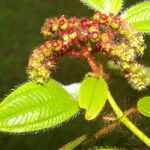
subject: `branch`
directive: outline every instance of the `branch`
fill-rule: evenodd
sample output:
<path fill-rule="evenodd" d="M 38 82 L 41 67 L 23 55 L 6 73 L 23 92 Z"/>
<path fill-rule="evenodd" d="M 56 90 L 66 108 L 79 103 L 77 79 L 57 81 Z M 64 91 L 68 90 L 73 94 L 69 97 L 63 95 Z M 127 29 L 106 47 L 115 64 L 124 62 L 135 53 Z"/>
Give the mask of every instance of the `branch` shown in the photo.
<path fill-rule="evenodd" d="M 83 56 L 84 58 L 83 53 L 75 51 L 73 51 L 65 53 L 66 56 L 76 57 L 83 58 Z"/>
<path fill-rule="evenodd" d="M 94 137 L 97 139 L 108 133 L 113 131 L 115 129 L 120 125 L 120 121 L 115 117 L 111 117 L 105 116 L 101 118 L 108 121 L 112 120 L 110 121 L 115 121 L 115 122 L 111 124 L 106 127 L 99 130 L 94 134 Z M 137 113 L 138 113 L 137 109 L 135 108 L 131 108 L 129 109 L 123 113 L 127 116 L 130 116 L 131 117 Z"/>
<path fill-rule="evenodd" d="M 138 113 L 138 110 L 135 108 L 131 108 L 129 109 L 123 113 L 127 116 L 129 116 L 135 114 L 133 113 Z M 104 116 L 103 115 L 102 120 L 107 121 L 113 121 L 113 122 L 118 120 L 116 117 L 112 116 Z"/>
<path fill-rule="evenodd" d="M 86 59 L 90 66 L 92 70 L 92 71 L 96 77 L 102 77 L 103 76 L 103 72 L 101 68 L 97 67 L 97 65 L 94 60 L 92 55 L 86 46 L 82 44 L 81 47 L 83 54 L 83 55 Z"/>
<path fill-rule="evenodd" d="M 71 51 L 61 54 L 64 56 L 64 55 L 73 57 L 77 57 L 81 58 L 85 57 L 83 53 L 84 52 L 78 52 L 78 51 L 74 49 L 72 50 L 71 48 Z M 94 54 L 99 52 L 100 50 L 97 48 L 94 49 L 90 52 L 88 51 L 89 54 L 94 55 Z"/>

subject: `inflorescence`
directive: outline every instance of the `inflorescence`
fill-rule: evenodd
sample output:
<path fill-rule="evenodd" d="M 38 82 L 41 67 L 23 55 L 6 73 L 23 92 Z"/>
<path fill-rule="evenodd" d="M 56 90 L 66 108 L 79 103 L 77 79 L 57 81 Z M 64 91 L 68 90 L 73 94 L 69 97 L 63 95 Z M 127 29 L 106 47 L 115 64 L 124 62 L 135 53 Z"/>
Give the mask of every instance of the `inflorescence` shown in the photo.
<path fill-rule="evenodd" d="M 126 22 L 119 17 L 112 14 L 106 15 L 98 12 L 90 19 L 85 17 L 80 19 L 73 17 L 69 19 L 63 15 L 58 18 L 50 18 L 46 19 L 44 24 L 41 30 L 41 34 L 46 38 L 46 42 L 38 48 L 35 49 L 30 57 L 27 72 L 30 79 L 39 83 L 46 82 L 50 77 L 51 71 L 55 68 L 56 64 L 55 59 L 56 57 L 65 55 L 70 52 L 74 50 L 78 52 L 81 51 L 82 53 L 82 47 L 83 43 L 87 47 L 90 53 L 94 51 L 102 53 L 108 60 L 112 60 L 121 68 L 124 75 L 128 80 L 132 87 L 136 89 L 141 90 L 150 84 L 150 80 L 146 73 L 145 69 L 141 65 L 137 63 L 136 58 L 143 55 L 145 47 L 143 36 L 135 30 L 130 27 Z"/>

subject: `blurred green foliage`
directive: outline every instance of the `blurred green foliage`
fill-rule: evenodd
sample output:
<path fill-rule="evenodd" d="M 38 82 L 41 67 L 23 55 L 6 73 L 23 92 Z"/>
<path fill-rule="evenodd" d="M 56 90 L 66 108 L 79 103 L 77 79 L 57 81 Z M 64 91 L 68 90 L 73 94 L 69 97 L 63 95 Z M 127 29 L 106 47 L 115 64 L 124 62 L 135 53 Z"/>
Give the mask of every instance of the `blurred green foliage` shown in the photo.
<path fill-rule="evenodd" d="M 13 87 L 28 80 L 25 71 L 29 56 L 32 51 L 32 49 L 41 44 L 44 41 L 39 32 L 45 18 L 53 16 L 57 16 L 64 14 L 68 16 L 79 16 L 77 17 L 86 16 L 91 16 L 93 12 L 85 6 L 78 0 L 8 0 L 0 0 L 0 96 L 2 101 L 4 94 L 8 94 Z M 87 122 L 83 120 L 83 115 L 78 115 L 79 117 L 72 120 L 71 121 L 53 129 L 35 134 L 11 135 L 3 133 L 0 133 L 0 150 L 26 150 L 24 149 L 33 150 L 56 150 L 64 144 L 78 136 L 95 131 L 104 125 L 98 119 L 92 122 Z M 89 67 L 87 65 L 84 60 L 68 58 L 63 59 L 59 59 L 59 63 L 57 71 L 53 74 L 53 78 L 65 84 L 68 84 L 81 81 L 84 76 L 84 73 L 89 71 Z M 113 74 L 110 75 L 109 83 L 114 96 L 118 99 L 118 102 L 124 110 L 132 106 L 136 105 L 136 99 L 144 95 L 148 95 L 150 91 L 149 89 L 139 93 L 131 88 L 124 79 Z M 94 145 L 103 146 L 109 145 L 112 146 L 125 147 L 128 149 L 139 149 L 145 150 L 147 149 L 144 144 L 140 142 L 137 138 L 133 137 L 132 133 L 128 132 L 128 129 L 122 127 L 116 131 L 97 141 Z M 147 117 L 142 119 L 137 119 L 135 120 L 138 126 L 150 137 L 149 127 L 150 121 Z M 150 41 L 146 35 L 146 42 L 148 47 L 145 52 L 144 57 L 140 61 L 147 66 L 150 66 L 150 53 L 149 49 L 150 45 Z M 137 2 L 137 0 L 126 0 L 124 4 L 125 8 Z M 105 110 L 107 111 L 111 109 L 107 106 Z"/>

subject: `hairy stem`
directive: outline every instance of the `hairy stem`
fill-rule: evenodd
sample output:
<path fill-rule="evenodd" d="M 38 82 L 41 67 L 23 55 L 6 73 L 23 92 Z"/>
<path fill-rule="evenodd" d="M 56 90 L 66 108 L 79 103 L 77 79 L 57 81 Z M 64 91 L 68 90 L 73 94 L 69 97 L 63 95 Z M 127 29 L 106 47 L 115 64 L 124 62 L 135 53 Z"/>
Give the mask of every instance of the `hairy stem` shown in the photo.
<path fill-rule="evenodd" d="M 104 116 L 101 118 L 104 120 L 110 121 L 114 121 L 115 122 L 107 126 L 106 127 L 99 130 L 94 134 L 94 137 L 97 139 L 104 135 L 105 134 L 106 134 L 113 131 L 115 129 L 120 125 L 120 121 L 115 117 L 112 117 Z M 133 108 L 131 108 L 127 110 L 123 113 L 126 115 L 130 117 L 134 115 L 138 112 L 137 109 Z"/>
<path fill-rule="evenodd" d="M 120 123 L 121 122 L 117 121 L 113 123 L 108 125 L 108 126 L 105 127 L 99 130 L 94 134 L 94 138 L 97 139 L 110 132 L 111 132 L 117 128 L 120 124 Z"/>
<path fill-rule="evenodd" d="M 80 52 L 72 51 L 65 54 L 65 55 L 73 57 L 77 57 L 82 58 L 84 57 L 82 53 Z"/>
<path fill-rule="evenodd" d="M 138 112 L 139 111 L 135 108 L 131 108 L 127 110 L 123 113 L 127 116 L 129 116 L 133 114 Z M 104 116 L 103 115 L 102 120 L 107 121 L 114 121 L 112 122 L 119 120 L 114 116 Z"/>
<path fill-rule="evenodd" d="M 111 124 L 110 124 L 107 126 L 101 129 L 96 132 L 95 132 L 93 136 L 96 138 L 94 139 L 97 139 L 108 133 L 113 131 L 115 129 L 120 125 L 120 122 L 116 117 L 112 118 L 116 121 L 114 122 Z M 123 113 L 130 117 L 136 114 L 137 112 L 138 111 L 134 108 L 131 108 L 127 110 Z M 105 116 L 101 117 L 103 118 L 107 117 Z"/>
<path fill-rule="evenodd" d="M 114 111 L 115 112 L 118 119 L 120 121 L 130 130 L 144 143 L 149 147 L 150 147 L 150 138 L 149 138 L 141 131 L 130 121 L 131 120 L 127 118 L 121 110 L 115 101 L 110 93 L 108 95 L 108 100 Z"/>
<path fill-rule="evenodd" d="M 92 70 L 92 71 L 96 77 L 101 77 L 103 75 L 102 70 L 101 71 L 99 67 L 97 67 L 97 66 L 93 58 L 93 57 L 88 49 L 85 45 L 82 45 L 81 49 L 82 49 L 84 57 L 85 57 L 90 66 Z"/>

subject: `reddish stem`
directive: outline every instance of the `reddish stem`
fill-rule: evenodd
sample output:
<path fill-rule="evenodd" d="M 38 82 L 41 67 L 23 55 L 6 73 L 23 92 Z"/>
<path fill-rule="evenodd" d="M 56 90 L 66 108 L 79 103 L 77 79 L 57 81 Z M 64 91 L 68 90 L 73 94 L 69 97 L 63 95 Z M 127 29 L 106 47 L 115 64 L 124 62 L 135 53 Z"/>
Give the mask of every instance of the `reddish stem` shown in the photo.
<path fill-rule="evenodd" d="M 92 55 L 88 49 L 85 45 L 82 45 L 81 47 L 83 54 L 83 55 L 87 60 L 87 61 L 89 64 L 95 76 L 98 77 L 102 76 L 102 72 L 101 72 L 100 68 L 97 67 L 97 65 L 94 60 Z"/>
<path fill-rule="evenodd" d="M 82 52 L 79 52 L 74 49 L 75 50 L 72 50 L 68 52 L 67 52 L 63 54 L 67 56 L 76 57 L 83 58 L 84 56 Z M 96 48 L 95 49 L 94 48 L 91 52 L 87 51 L 92 54 L 92 55 L 100 51 L 98 50 L 100 49 Z"/>
<path fill-rule="evenodd" d="M 84 58 L 83 53 L 74 51 L 72 51 L 67 53 L 64 55 L 75 57 L 83 58 L 83 56 Z"/>
<path fill-rule="evenodd" d="M 94 54 L 100 51 L 100 49 L 96 48 L 91 51 L 89 51 L 87 47 L 83 44 L 81 44 L 81 48 L 82 52 L 81 52 L 74 50 L 69 51 L 69 52 L 62 53 L 58 56 L 68 56 L 82 58 L 86 58 L 86 59 L 90 66 L 95 77 L 99 77 L 103 76 L 103 72 L 101 68 L 99 67 L 98 67 L 93 58 L 93 54 Z"/>
<path fill-rule="evenodd" d="M 129 109 L 123 113 L 127 116 L 130 116 L 131 115 L 138 112 L 139 111 L 135 108 L 131 108 Z M 117 121 L 118 119 L 116 117 L 110 116 L 104 116 L 101 118 L 105 121 Z"/>

